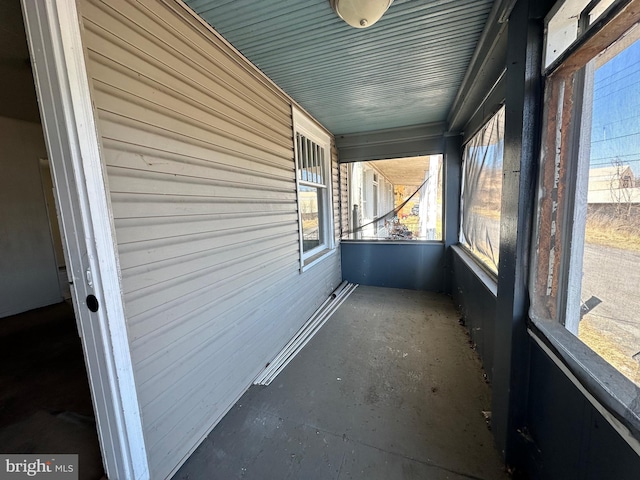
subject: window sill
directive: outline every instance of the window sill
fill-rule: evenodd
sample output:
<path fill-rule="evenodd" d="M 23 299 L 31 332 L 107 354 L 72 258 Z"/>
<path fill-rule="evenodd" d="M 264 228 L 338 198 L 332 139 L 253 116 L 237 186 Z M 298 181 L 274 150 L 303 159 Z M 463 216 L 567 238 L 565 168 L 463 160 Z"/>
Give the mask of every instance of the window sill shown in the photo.
<path fill-rule="evenodd" d="M 528 331 L 531 337 L 574 384 L 632 448 L 640 455 L 640 388 L 623 375 L 557 322 L 549 320 L 532 319 Z"/>
<path fill-rule="evenodd" d="M 497 298 L 497 280 L 494 276 L 490 274 L 482 267 L 478 263 L 464 248 L 459 245 L 452 245 L 452 250 L 478 278 L 485 287 L 493 296 Z"/>
<path fill-rule="evenodd" d="M 323 260 L 333 255 L 337 250 L 337 248 L 327 248 L 303 260 L 303 263 L 301 269 L 301 273 L 306 271 L 310 268 L 319 263 Z"/>
<path fill-rule="evenodd" d="M 441 246 L 445 243 L 441 240 L 392 240 L 382 239 L 378 240 L 374 239 L 341 239 L 340 242 L 342 243 L 359 244 L 382 244 L 405 245 L 436 245 Z"/>

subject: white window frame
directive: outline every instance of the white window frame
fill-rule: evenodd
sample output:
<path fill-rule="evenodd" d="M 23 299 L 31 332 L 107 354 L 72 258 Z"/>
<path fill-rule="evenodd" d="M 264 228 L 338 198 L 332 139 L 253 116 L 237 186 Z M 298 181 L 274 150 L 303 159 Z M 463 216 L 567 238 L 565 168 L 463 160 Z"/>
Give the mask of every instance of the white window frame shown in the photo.
<path fill-rule="evenodd" d="M 333 180 L 330 135 L 319 126 L 316 122 L 294 106 L 292 107 L 294 151 L 295 157 L 295 176 L 298 211 L 300 268 L 302 272 L 317 263 L 335 250 L 335 240 L 333 220 L 333 197 L 332 184 Z M 322 197 L 322 210 L 323 214 L 320 220 L 322 223 L 320 245 L 306 252 L 304 250 L 303 227 L 300 191 L 300 187 L 306 185 L 324 189 L 325 193 Z M 320 147 L 323 151 L 324 172 L 326 172 L 322 183 L 318 183 L 301 179 L 299 173 L 300 153 L 298 149 L 297 135 L 299 134 L 310 140 Z"/>

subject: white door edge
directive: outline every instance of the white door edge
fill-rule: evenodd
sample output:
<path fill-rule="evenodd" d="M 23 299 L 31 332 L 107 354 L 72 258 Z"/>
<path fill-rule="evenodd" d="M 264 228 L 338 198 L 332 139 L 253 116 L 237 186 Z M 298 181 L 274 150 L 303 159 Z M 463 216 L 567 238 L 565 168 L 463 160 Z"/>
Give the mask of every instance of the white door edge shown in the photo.
<path fill-rule="evenodd" d="M 100 152 L 100 148 L 86 68 L 80 28 L 80 18 L 74 1 L 38 0 L 21 0 L 43 126 L 64 234 L 67 268 L 73 281 L 72 292 L 74 307 L 80 328 L 104 464 L 108 478 L 144 480 L 149 479 L 149 469 L 129 347 L 114 233 Z M 96 312 L 91 312 L 86 302 L 89 295 L 96 296 L 99 307 Z"/>

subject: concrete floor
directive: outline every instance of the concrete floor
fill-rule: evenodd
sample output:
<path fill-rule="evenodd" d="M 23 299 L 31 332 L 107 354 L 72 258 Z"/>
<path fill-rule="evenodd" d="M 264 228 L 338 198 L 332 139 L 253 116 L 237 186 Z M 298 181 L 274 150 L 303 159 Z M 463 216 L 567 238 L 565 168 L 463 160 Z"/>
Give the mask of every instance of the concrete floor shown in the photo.
<path fill-rule="evenodd" d="M 360 286 L 297 357 L 268 387 L 252 386 L 175 475 L 173 480 L 222 479 L 368 479 L 507 479 L 483 414 L 491 405 L 490 389 L 483 379 L 481 367 L 475 352 L 469 347 L 468 338 L 450 299 L 442 295 L 404 290 Z"/>

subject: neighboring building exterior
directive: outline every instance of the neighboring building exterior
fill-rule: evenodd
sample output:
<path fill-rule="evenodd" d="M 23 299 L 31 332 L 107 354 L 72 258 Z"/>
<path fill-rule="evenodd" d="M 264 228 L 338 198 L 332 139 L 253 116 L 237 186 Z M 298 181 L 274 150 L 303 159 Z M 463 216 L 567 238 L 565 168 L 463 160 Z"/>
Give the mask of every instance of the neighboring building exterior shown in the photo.
<path fill-rule="evenodd" d="M 589 170 L 588 193 L 588 204 L 621 204 L 636 203 L 640 202 L 640 187 L 636 186 L 636 178 L 632 169 L 629 165 L 622 165 L 618 166 L 594 168 Z"/>
<path fill-rule="evenodd" d="M 350 165 L 350 183 L 351 187 L 350 198 L 353 238 L 385 238 L 389 232 L 385 220 L 390 221 L 394 217 L 378 219 L 384 215 L 394 210 L 394 195 L 393 184 L 376 168 L 374 163 L 368 162 L 359 162 Z"/>

